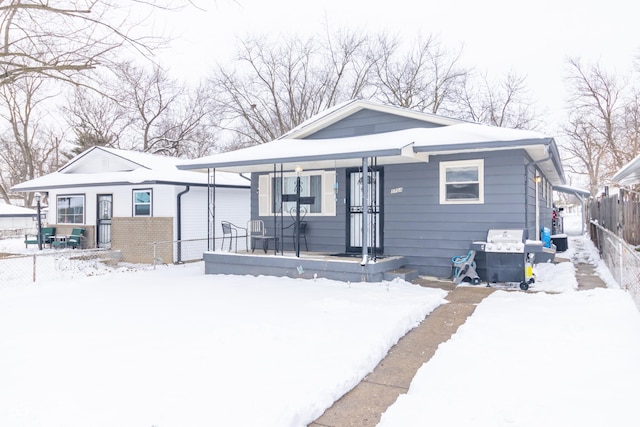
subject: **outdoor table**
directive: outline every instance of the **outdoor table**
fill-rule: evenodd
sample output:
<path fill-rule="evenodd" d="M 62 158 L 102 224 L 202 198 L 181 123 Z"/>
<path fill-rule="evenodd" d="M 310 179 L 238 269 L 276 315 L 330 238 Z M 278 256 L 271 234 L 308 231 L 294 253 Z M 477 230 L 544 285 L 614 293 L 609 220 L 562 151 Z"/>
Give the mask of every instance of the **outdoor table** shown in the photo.
<path fill-rule="evenodd" d="M 55 235 L 53 238 L 54 241 L 53 246 L 55 247 L 59 247 L 66 248 L 67 246 L 67 242 L 68 236 L 66 235 Z"/>

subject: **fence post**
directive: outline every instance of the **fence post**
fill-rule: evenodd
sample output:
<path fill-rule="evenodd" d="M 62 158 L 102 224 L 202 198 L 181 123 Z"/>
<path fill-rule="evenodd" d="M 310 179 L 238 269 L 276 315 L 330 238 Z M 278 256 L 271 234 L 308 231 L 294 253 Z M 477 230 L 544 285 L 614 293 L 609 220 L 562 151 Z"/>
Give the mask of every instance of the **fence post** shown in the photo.
<path fill-rule="evenodd" d="M 153 268 L 155 271 L 156 267 L 157 251 L 156 249 L 158 243 L 154 241 L 153 244 Z"/>
<path fill-rule="evenodd" d="M 35 282 L 36 280 L 36 256 L 34 253 L 33 258 L 33 265 L 32 278 L 32 282 Z"/>
<path fill-rule="evenodd" d="M 623 251 L 624 249 L 622 241 L 618 241 L 619 247 L 619 258 L 620 272 L 619 283 L 621 287 L 621 288 L 626 290 L 626 288 L 623 281 Z"/>

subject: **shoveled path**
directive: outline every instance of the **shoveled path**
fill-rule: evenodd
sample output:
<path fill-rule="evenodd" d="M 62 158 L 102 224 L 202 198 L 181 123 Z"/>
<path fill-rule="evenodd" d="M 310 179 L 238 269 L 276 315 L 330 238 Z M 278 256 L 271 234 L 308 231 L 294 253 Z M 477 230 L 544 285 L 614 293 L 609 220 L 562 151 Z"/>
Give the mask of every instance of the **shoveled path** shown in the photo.
<path fill-rule="evenodd" d="M 477 305 L 495 289 L 488 287 L 471 287 L 467 286 L 455 287 L 452 282 L 429 281 L 419 278 L 416 283 L 428 287 L 437 287 L 450 291 L 446 298 L 450 302 L 438 307 L 422 321 L 420 325 L 410 331 L 390 350 L 388 354 L 369 375 L 354 388 L 340 399 L 312 424 L 308 427 L 337 427 L 358 426 L 363 427 L 376 426 L 385 410 L 394 403 L 400 394 L 406 393 L 417 370 L 433 356 L 439 344 L 448 340 L 474 311 Z M 556 262 L 572 262 L 576 268 L 576 278 L 578 282 L 578 290 L 584 290 L 607 286 L 595 271 L 595 267 L 584 256 L 584 248 L 576 247 L 576 251 L 571 260 L 562 258 L 562 254 L 558 254 Z M 572 244 L 581 245 L 580 240 Z"/>
<path fill-rule="evenodd" d="M 394 403 L 399 395 L 406 393 L 412 380 L 418 369 L 434 355 L 439 344 L 448 340 L 473 312 L 478 304 L 495 289 L 485 287 L 455 287 L 449 282 L 428 281 L 419 279 L 422 286 L 443 288 L 450 291 L 446 298 L 449 302 L 438 307 L 422 321 L 420 325 L 410 331 L 394 346 L 376 368 L 355 387 L 341 398 L 310 426 L 317 427 L 375 426 L 379 423 L 381 415 L 390 405 Z"/>

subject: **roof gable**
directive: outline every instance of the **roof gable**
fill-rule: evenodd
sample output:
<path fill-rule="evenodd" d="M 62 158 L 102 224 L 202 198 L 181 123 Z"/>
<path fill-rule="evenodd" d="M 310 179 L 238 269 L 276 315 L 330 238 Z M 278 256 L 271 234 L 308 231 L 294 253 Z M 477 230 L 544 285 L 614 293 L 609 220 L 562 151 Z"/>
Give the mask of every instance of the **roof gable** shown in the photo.
<path fill-rule="evenodd" d="M 464 123 L 464 121 L 412 110 L 372 102 L 364 100 L 354 100 L 335 106 L 310 118 L 277 139 L 315 139 L 331 137 L 343 137 L 365 135 L 421 127 L 426 128 L 444 126 L 460 123 Z M 386 117 L 383 121 L 367 120 L 367 117 Z M 349 129 L 350 134 L 341 134 L 335 129 Z M 344 121 L 344 125 L 339 124 Z M 332 128 L 335 132 L 330 132 Z"/>
<path fill-rule="evenodd" d="M 142 168 L 145 169 L 152 169 L 164 166 L 173 166 L 176 162 L 171 158 L 164 158 L 160 156 L 145 153 L 115 149 L 104 147 L 94 146 L 74 158 L 57 171 L 61 173 L 97 173 L 120 172 L 128 172 Z"/>
<path fill-rule="evenodd" d="M 175 165 L 183 160 L 179 158 L 96 146 L 89 149 L 74 158 L 56 172 L 33 179 L 16 185 L 12 187 L 12 191 L 35 191 L 66 188 L 104 186 L 115 185 L 150 184 L 191 185 L 205 186 L 209 184 L 209 178 L 207 173 L 180 170 Z M 246 178 L 234 173 L 222 173 L 217 175 L 215 185 L 229 187 L 249 187 L 250 183 Z"/>

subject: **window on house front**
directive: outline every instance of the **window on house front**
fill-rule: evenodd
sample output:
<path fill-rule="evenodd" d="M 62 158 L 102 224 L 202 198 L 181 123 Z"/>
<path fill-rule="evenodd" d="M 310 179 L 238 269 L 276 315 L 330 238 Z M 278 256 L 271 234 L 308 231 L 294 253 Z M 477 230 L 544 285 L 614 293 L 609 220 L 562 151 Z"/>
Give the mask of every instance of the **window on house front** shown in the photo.
<path fill-rule="evenodd" d="M 285 213 L 292 212 L 296 205 L 296 201 L 285 201 L 281 203 L 282 194 L 289 195 L 296 194 L 297 176 L 285 176 L 284 178 L 278 177 L 274 177 L 271 179 L 273 187 L 272 191 L 275 196 L 273 201 L 274 205 L 271 212 L 280 213 L 281 208 Z M 302 204 L 307 213 L 322 213 L 322 175 L 316 175 L 300 176 L 300 193 L 301 197 L 313 197 L 314 204 Z M 284 179 L 284 184 L 282 184 L 282 179 Z"/>
<path fill-rule="evenodd" d="M 62 224 L 84 224 L 84 207 L 85 195 L 59 195 L 57 198 L 57 223 Z"/>
<path fill-rule="evenodd" d="M 143 190 L 133 190 L 133 217 L 142 216 L 152 216 L 152 189 L 145 189 Z"/>
<path fill-rule="evenodd" d="M 265 216 L 282 213 L 290 214 L 295 212 L 296 201 L 283 201 L 283 195 L 296 195 L 297 174 L 293 173 L 285 173 L 283 177 L 278 174 L 261 175 L 259 179 L 259 216 Z M 335 171 L 313 171 L 303 173 L 300 177 L 300 197 L 313 197 L 313 203 L 301 204 L 307 215 L 318 216 L 335 215 L 335 195 L 334 191 Z"/>
<path fill-rule="evenodd" d="M 484 162 L 481 158 L 476 160 L 440 162 L 440 204 L 448 204 L 484 203 Z"/>

